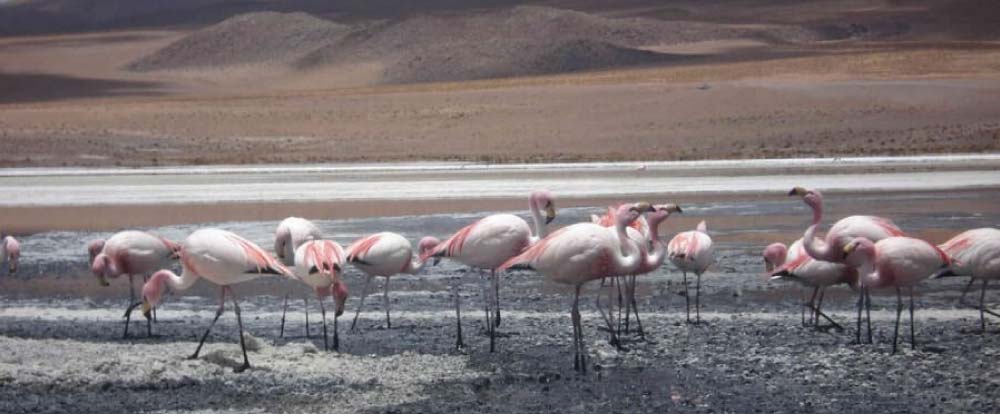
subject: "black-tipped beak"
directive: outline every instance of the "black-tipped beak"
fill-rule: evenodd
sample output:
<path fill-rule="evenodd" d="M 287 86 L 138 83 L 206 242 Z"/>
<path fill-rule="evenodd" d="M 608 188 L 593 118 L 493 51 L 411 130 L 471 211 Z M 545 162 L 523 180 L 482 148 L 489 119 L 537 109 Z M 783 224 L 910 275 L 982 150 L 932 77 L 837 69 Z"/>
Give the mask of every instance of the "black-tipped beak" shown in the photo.
<path fill-rule="evenodd" d="M 143 305 L 142 312 L 143 316 L 147 319 L 151 319 L 151 313 L 152 307 L 149 302 L 145 299 L 143 299 Z"/>
<path fill-rule="evenodd" d="M 440 263 L 441 259 L 440 257 L 434 257 L 432 263 L 433 266 L 436 266 Z"/>
<path fill-rule="evenodd" d="M 546 214 L 545 223 L 546 225 L 550 223 L 554 220 L 556 216 L 556 212 L 553 204 L 549 203 L 546 207 Z"/>

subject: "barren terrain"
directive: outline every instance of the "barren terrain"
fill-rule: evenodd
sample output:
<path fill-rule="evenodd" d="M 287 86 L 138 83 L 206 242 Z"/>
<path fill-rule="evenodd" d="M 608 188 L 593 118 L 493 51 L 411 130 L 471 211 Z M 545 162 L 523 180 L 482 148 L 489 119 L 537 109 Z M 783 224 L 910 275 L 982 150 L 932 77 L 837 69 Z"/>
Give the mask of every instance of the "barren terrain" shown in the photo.
<path fill-rule="evenodd" d="M 417 2 L 406 7 L 382 2 L 333 6 L 307 1 L 277 4 L 217 1 L 190 20 L 192 4 L 137 1 L 88 19 L 72 2 L 22 1 L 3 6 L 9 36 L 0 38 L 0 166 L 105 165 L 131 166 L 193 164 L 413 160 L 473 160 L 493 162 L 736 158 L 995 151 L 1000 141 L 1000 35 L 995 4 L 974 1 L 862 2 L 748 2 L 722 3 L 629 1 L 615 4 L 579 1 L 519 2 Z M 17 16 L 48 21 L 48 29 L 21 24 Z"/>

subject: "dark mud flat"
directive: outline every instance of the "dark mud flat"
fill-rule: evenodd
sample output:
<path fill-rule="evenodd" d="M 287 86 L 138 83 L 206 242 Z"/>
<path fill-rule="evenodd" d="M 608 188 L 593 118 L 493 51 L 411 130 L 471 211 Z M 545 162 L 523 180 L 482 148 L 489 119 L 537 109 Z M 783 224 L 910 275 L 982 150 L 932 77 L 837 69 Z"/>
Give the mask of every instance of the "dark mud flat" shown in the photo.
<path fill-rule="evenodd" d="M 400 413 L 474 411 L 479 412 L 879 412 L 997 412 L 1000 383 L 993 362 L 1000 353 L 1000 324 L 992 320 L 985 334 L 978 334 L 978 312 L 957 305 L 964 279 L 928 282 L 917 291 L 917 349 L 890 354 L 895 298 L 884 293 L 875 297 L 876 345 L 854 346 L 853 294 L 843 287 L 829 291 L 824 307 L 847 330 L 819 332 L 800 326 L 798 305 L 804 292 L 791 285 L 768 283 L 761 278 L 759 251 L 768 241 L 795 239 L 804 227 L 806 214 L 793 199 L 754 199 L 685 205 L 686 217 L 668 222 L 665 233 L 672 234 L 706 217 L 717 244 L 718 266 L 703 278 L 703 326 L 684 324 L 684 297 L 679 295 L 681 275 L 667 266 L 640 281 L 639 296 L 647 342 L 630 336 L 624 352 L 609 345 L 595 306 L 599 288 L 593 282 L 581 303 L 590 364 L 586 376 L 572 369 L 569 290 L 524 271 L 505 276 L 501 293 L 503 316 L 497 353 L 490 353 L 483 330 L 482 277 L 447 261 L 417 277 L 395 278 L 391 285 L 392 329 L 385 328 L 380 289 L 367 300 L 356 333 L 348 330 L 362 282 L 353 270 L 347 276 L 352 295 L 339 322 L 341 352 L 324 352 L 317 304 L 310 298 L 310 338 L 305 338 L 304 287 L 271 278 L 238 286 L 253 368 L 242 375 L 231 372 L 241 356 L 230 304 L 198 360 L 186 360 L 215 311 L 214 292 L 206 282 L 166 300 L 151 338 L 146 338 L 144 321 L 132 322 L 132 339 L 120 340 L 126 281 L 99 290 L 86 272 L 82 242 L 101 233 L 53 232 L 29 236 L 23 244 L 48 253 L 25 257 L 20 276 L 2 279 L 3 302 L 0 313 L 0 402 L 3 412 L 341 412 Z M 871 210 L 895 218 L 904 229 L 937 242 L 962 229 L 996 224 L 995 191 L 858 197 L 831 201 L 827 213 L 841 215 Z M 471 219 L 467 214 L 401 218 L 322 221 L 321 226 L 344 242 L 373 229 L 397 230 L 414 239 L 424 233 L 444 235 Z M 454 310 L 449 285 L 460 284 L 467 351 L 454 351 Z M 265 245 L 275 222 L 219 223 Z M 293 293 L 284 339 L 278 337 L 284 293 Z M 583 219 L 591 209 L 562 209 L 559 221 L 564 224 Z M 154 229 L 175 238 L 191 230 L 188 225 Z M 997 291 L 987 291 L 987 303 L 996 303 Z"/>

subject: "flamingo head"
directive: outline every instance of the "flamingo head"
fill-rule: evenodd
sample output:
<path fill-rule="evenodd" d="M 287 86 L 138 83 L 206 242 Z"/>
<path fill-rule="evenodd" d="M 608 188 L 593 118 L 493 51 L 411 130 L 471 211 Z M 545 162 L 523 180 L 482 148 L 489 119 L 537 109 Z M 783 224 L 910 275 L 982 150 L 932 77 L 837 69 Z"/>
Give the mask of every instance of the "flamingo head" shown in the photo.
<path fill-rule="evenodd" d="M 9 270 L 9 274 L 13 275 L 17 269 L 20 253 L 20 245 L 18 241 L 10 236 L 6 236 L 3 241 L 5 245 L 5 250 L 7 255 Z"/>
<path fill-rule="evenodd" d="M 852 267 L 857 267 L 866 262 L 873 262 L 876 252 L 876 251 L 874 242 L 864 237 L 860 237 L 852 240 L 843 248 L 843 258 L 845 263 Z"/>
<path fill-rule="evenodd" d="M 617 208 L 615 215 L 616 222 L 623 227 L 626 227 L 637 219 L 643 214 L 649 212 L 654 212 L 656 211 L 650 203 L 646 202 L 640 202 L 632 204 L 623 204 Z"/>
<path fill-rule="evenodd" d="M 161 238 L 165 245 L 170 249 L 171 253 L 170 258 L 174 260 L 180 259 L 182 247 L 181 245 L 170 240 L 165 238 Z"/>
<path fill-rule="evenodd" d="M 151 310 L 157 306 L 162 300 L 165 288 L 165 279 L 173 275 L 169 270 L 160 270 L 154 274 L 144 285 L 142 289 L 143 305 L 142 312 L 145 318 L 149 320 Z"/>
<path fill-rule="evenodd" d="M 428 257 L 435 248 L 441 243 L 439 239 L 431 236 L 424 236 L 418 243 L 419 257 Z M 440 261 L 440 257 L 434 257 L 433 265 L 437 265 Z"/>
<path fill-rule="evenodd" d="M 787 246 L 782 243 L 774 243 L 767 246 L 763 251 L 762 255 L 764 260 L 766 272 L 771 273 L 777 268 L 782 266 L 784 264 L 787 254 Z"/>
<path fill-rule="evenodd" d="M 92 263 L 98 254 L 100 254 L 103 249 L 105 244 L 105 240 L 101 239 L 96 239 L 88 242 L 87 246 L 89 257 L 89 261 Z"/>
<path fill-rule="evenodd" d="M 787 194 L 790 196 L 798 196 L 802 198 L 803 202 L 813 210 L 814 214 L 814 223 L 818 223 L 822 214 L 822 210 L 823 198 L 821 193 L 817 190 L 804 188 L 805 187 L 795 187 Z"/>
<path fill-rule="evenodd" d="M 330 294 L 333 298 L 335 302 L 335 317 L 341 316 L 344 312 L 345 305 L 348 295 L 348 290 L 345 283 L 338 278 L 334 282 L 330 287 Z"/>
<path fill-rule="evenodd" d="M 556 213 L 552 194 L 547 190 L 537 190 L 530 195 L 530 206 L 534 209 L 545 211 L 545 224 L 548 224 L 555 219 Z"/>
<path fill-rule="evenodd" d="M 653 211 L 647 214 L 646 218 L 650 228 L 658 225 L 669 217 L 673 213 L 683 213 L 681 207 L 676 204 L 668 203 L 669 204 L 652 205 Z"/>
<path fill-rule="evenodd" d="M 91 273 L 97 278 L 100 285 L 103 286 L 109 286 L 109 282 L 107 280 L 107 274 L 111 266 L 111 259 L 106 253 L 99 253 L 94 259 L 91 265 Z"/>

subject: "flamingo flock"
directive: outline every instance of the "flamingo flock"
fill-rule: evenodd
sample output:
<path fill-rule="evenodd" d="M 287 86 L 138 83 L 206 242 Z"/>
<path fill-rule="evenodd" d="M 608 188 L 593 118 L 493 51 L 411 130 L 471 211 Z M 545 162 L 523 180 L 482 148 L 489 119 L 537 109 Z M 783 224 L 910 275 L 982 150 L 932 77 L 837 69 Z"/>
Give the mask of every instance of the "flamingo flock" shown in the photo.
<path fill-rule="evenodd" d="M 625 332 L 633 313 L 640 337 L 644 338 L 635 295 L 636 278 L 659 270 L 667 260 L 682 273 L 687 323 L 701 324 L 701 278 L 717 261 L 706 221 L 663 242 L 659 229 L 672 214 L 683 213 L 677 204 L 625 203 L 609 207 L 604 215 L 556 229 L 549 228 L 556 215 L 554 196 L 543 189 L 528 196 L 528 212 L 532 225 L 515 214 L 494 214 L 475 220 L 442 241 L 430 236 L 420 239 L 415 249 L 405 236 L 387 231 L 364 236 L 345 247 L 329 239 L 308 219 L 291 217 L 281 222 L 275 232 L 273 253 L 234 233 L 213 227 L 197 230 L 178 243 L 148 232 L 126 231 L 87 244 L 91 271 L 103 286 L 109 278 L 128 277 L 130 285 L 123 337 L 127 337 L 132 310 L 141 304 L 150 336 L 152 313 L 163 301 L 166 291 L 183 292 L 201 278 L 220 287 L 218 309 L 190 358 L 197 358 L 211 330 L 225 310 L 226 296 L 230 297 L 239 329 L 243 363 L 235 369 L 238 373 L 249 368 L 240 307 L 232 285 L 259 278 L 270 277 L 300 282 L 315 291 L 321 311 L 324 349 L 339 350 L 338 318 L 344 313 L 348 290 L 344 275 L 351 266 L 364 274 L 364 285 L 350 330 L 354 331 L 373 278 L 384 277 L 385 327 L 391 329 L 389 280 L 397 274 L 417 274 L 447 258 L 483 274 L 484 324 L 492 353 L 496 350 L 497 329 L 501 325 L 500 286 L 505 274 L 512 271 L 531 271 L 554 283 L 570 286 L 575 294 L 569 307 L 572 326 L 574 369 L 586 373 L 588 354 L 581 321 L 580 297 L 587 282 L 598 280 L 619 288 L 619 309 L 617 329 L 611 309 L 602 312 L 615 345 L 621 344 L 621 305 L 625 307 Z M 820 237 L 824 211 L 823 196 L 818 190 L 795 186 L 787 195 L 799 198 L 812 212 L 812 219 L 801 238 L 788 245 L 776 241 L 762 250 L 766 278 L 790 281 L 813 291 L 803 306 L 802 324 L 821 330 L 820 319 L 839 332 L 845 329 L 821 309 L 826 289 L 844 284 L 857 292 L 856 344 L 872 343 L 871 290 L 891 290 L 897 297 L 892 350 L 896 353 L 905 295 L 909 297 L 910 345 L 915 348 L 914 292 L 925 280 L 958 276 L 970 277 L 968 288 L 980 281 L 980 331 L 986 331 L 985 314 L 1000 316 L 984 306 L 987 283 L 1000 277 L 1000 230 L 992 228 L 972 229 L 938 246 L 906 234 L 888 218 L 866 215 L 848 216 L 837 221 Z M 16 271 L 21 248 L 13 237 L 7 236 L 0 243 L 0 260 L 6 260 L 11 275 Z M 461 300 L 457 283 L 452 285 L 455 309 L 455 348 L 463 348 Z M 334 301 L 333 344 L 328 341 L 325 297 Z M 137 300 L 132 283 L 137 275 L 146 279 Z M 693 316 L 687 273 L 694 274 Z M 170 270 L 178 260 L 181 268 L 180 276 Z M 862 335 L 863 322 L 867 320 L 867 335 Z M 284 335 L 285 310 L 280 329 Z"/>

